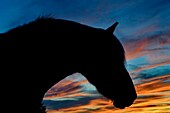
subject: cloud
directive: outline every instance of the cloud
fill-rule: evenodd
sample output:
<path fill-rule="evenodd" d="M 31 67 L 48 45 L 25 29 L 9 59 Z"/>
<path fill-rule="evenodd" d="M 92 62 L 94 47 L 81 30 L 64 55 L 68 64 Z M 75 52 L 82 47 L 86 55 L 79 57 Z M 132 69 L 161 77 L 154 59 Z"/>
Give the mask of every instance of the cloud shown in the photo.
<path fill-rule="evenodd" d="M 152 77 L 162 76 L 170 74 L 170 65 L 162 65 L 164 66 L 159 66 L 154 68 L 146 69 L 139 72 L 137 78 L 145 79 L 154 78 Z"/>
<path fill-rule="evenodd" d="M 142 111 L 143 112 L 149 113 L 153 108 L 154 112 L 170 112 L 170 109 L 167 109 L 170 104 L 169 99 L 168 99 L 170 95 L 169 93 L 170 89 L 170 82 L 164 82 L 170 79 L 170 75 L 163 75 L 165 76 L 160 76 L 146 79 L 141 82 L 141 84 L 136 85 L 136 89 L 137 91 L 138 97 L 134 104 L 132 108 L 134 108 L 136 110 L 138 109 Z"/>
<path fill-rule="evenodd" d="M 78 73 L 75 73 L 69 76 L 57 83 L 46 92 L 44 96 L 44 100 L 53 99 L 53 100 L 58 98 L 59 99 L 65 98 L 66 100 L 69 99 L 76 97 L 92 96 L 96 96 L 100 95 L 96 89 L 95 86 L 94 86 L 90 83 L 88 81 L 82 74 Z"/>
<path fill-rule="evenodd" d="M 143 94 L 141 95 L 147 94 L 156 93 L 154 94 L 161 92 L 163 93 L 165 90 L 165 92 L 170 90 L 170 82 L 164 82 L 169 79 L 170 79 L 170 75 L 163 75 L 165 76 L 161 76 L 148 79 L 142 80 L 142 83 L 141 83 L 137 85 L 136 86 L 136 87 L 138 94 Z"/>
<path fill-rule="evenodd" d="M 101 95 L 94 95 L 88 94 L 88 92 L 79 91 L 75 88 L 70 88 L 79 85 L 84 84 L 83 80 L 80 84 L 78 83 L 73 81 L 73 83 L 73 84 L 69 86 L 69 90 L 67 90 L 67 84 L 68 84 L 72 83 L 71 81 L 61 81 L 65 84 L 59 85 L 58 83 L 58 87 L 62 87 L 66 85 L 66 91 L 64 88 L 62 92 L 65 95 L 58 95 L 54 96 L 55 94 L 49 98 L 48 97 L 44 99 L 44 105 L 46 105 L 48 110 L 48 113 L 58 113 L 56 112 L 73 113 L 83 112 L 90 113 L 115 113 L 113 112 L 119 113 L 126 112 L 130 112 L 134 113 L 143 111 L 144 112 L 149 113 L 150 109 L 154 109 L 156 113 L 157 112 L 161 112 L 163 111 L 170 112 L 167 108 L 170 104 L 168 100 L 170 88 L 170 81 L 167 81 L 170 79 L 170 75 L 164 75 L 160 76 L 156 76 L 141 80 L 141 82 L 135 85 L 135 87 L 137 91 L 138 96 L 137 100 L 133 103 L 133 105 L 122 110 L 119 109 L 114 107 L 110 101 Z M 54 88 L 55 92 L 56 91 L 58 90 Z M 158 69 L 156 69 L 152 71 L 156 71 Z M 161 67 L 156 67 L 159 68 Z M 82 88 L 81 86 L 80 89 Z"/>
<path fill-rule="evenodd" d="M 169 43 L 170 45 L 170 33 L 168 32 L 163 32 L 165 33 L 154 34 L 150 36 L 146 37 L 144 37 L 137 39 L 128 39 L 124 40 L 123 44 L 126 51 L 126 59 L 129 60 L 137 58 L 143 56 L 148 56 L 148 59 L 149 62 L 156 62 L 156 60 L 157 60 L 162 58 L 161 63 L 162 61 L 162 60 L 166 61 L 170 60 L 169 56 L 170 54 L 169 50 L 170 48 Z M 158 56 L 157 57 L 157 59 L 156 58 L 156 57 L 154 57 L 151 58 L 152 54 L 154 56 Z M 151 55 L 149 56 L 147 55 Z M 154 58 L 155 58 L 155 59 L 154 61 Z"/>
<path fill-rule="evenodd" d="M 70 99 L 66 100 L 54 100 L 56 101 L 52 100 L 44 100 L 44 104 L 49 107 L 48 108 L 49 110 L 53 110 L 64 109 L 71 107 L 69 108 L 73 107 L 77 106 L 75 107 L 82 106 L 88 104 L 90 104 L 88 103 L 92 100 L 99 99 L 102 97 L 96 97 L 98 96 L 92 97 L 88 96 L 84 96 L 82 97 L 77 98 L 75 97 L 77 99 L 68 100 Z"/>
<path fill-rule="evenodd" d="M 78 95 L 80 91 L 81 93 L 83 89 L 83 86 L 80 85 L 87 82 L 87 80 L 79 81 L 80 82 L 75 82 L 71 80 L 67 79 L 65 79 L 59 82 L 59 83 L 55 85 L 47 91 L 47 92 L 44 97 L 45 98 L 49 98 L 47 99 L 51 98 L 58 97 L 58 98 L 65 95 Z"/>
<path fill-rule="evenodd" d="M 89 113 L 93 112 L 96 113 L 94 112 L 99 113 L 106 112 L 106 113 L 109 111 L 112 111 L 114 108 L 112 104 L 113 103 L 107 102 L 109 101 L 103 98 L 90 98 L 92 99 L 88 98 L 87 99 L 85 98 L 81 98 L 83 99 L 79 101 L 83 101 L 83 102 L 78 104 L 77 105 L 71 104 L 75 106 L 65 107 L 67 108 L 62 108 L 62 107 L 59 109 L 48 110 L 49 113 L 62 112 L 71 113 L 69 112 L 74 113 L 78 113 L 80 112 Z M 85 104 L 84 101 L 85 101 L 86 101 Z M 78 100 L 77 102 L 79 102 Z M 108 111 L 106 111 L 107 109 Z"/>

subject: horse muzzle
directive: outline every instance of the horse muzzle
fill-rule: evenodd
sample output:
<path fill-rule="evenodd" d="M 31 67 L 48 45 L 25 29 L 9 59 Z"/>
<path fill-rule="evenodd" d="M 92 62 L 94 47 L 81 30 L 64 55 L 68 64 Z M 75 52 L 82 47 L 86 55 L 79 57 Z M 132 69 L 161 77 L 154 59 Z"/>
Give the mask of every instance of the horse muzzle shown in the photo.
<path fill-rule="evenodd" d="M 131 106 L 137 97 L 133 97 L 135 98 L 128 99 L 124 99 L 114 100 L 114 101 L 113 105 L 118 108 L 123 109 L 126 107 L 127 107 Z"/>

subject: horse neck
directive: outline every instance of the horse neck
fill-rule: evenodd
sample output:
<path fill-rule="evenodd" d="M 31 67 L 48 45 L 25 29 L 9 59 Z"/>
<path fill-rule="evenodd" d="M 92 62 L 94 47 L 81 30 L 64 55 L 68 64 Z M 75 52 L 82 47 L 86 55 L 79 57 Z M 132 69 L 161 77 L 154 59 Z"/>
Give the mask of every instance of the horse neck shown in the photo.
<path fill-rule="evenodd" d="M 23 105 L 20 105 L 26 109 L 34 110 L 38 110 L 42 102 L 44 96 L 47 91 L 54 85 L 58 82 L 63 79 L 70 74 L 68 71 L 64 72 L 64 69 L 62 72 L 56 69 L 55 71 L 47 70 L 42 70 L 40 73 L 37 69 L 37 71 L 33 71 L 33 74 L 31 75 L 24 75 L 26 76 L 30 76 L 22 82 L 22 85 L 26 87 L 22 90 L 25 97 L 25 99 L 20 99 L 19 101 L 22 103 L 26 102 L 26 104 L 22 106 Z M 39 78 L 36 78 L 37 77 Z"/>
<path fill-rule="evenodd" d="M 68 76 L 74 73 L 75 71 L 68 69 L 68 67 L 55 67 L 57 66 L 52 67 L 53 65 L 52 66 L 45 69 L 46 68 L 42 69 L 40 70 L 42 71 L 37 71 L 37 74 L 35 73 L 33 73 L 37 75 L 34 76 L 39 76 L 38 79 L 36 77 L 33 81 L 34 86 L 32 88 L 37 91 L 38 91 L 37 94 L 38 92 L 41 96 L 43 95 L 44 97 L 44 95 L 50 88 L 63 79 Z M 33 75 L 32 78 L 34 78 Z"/>

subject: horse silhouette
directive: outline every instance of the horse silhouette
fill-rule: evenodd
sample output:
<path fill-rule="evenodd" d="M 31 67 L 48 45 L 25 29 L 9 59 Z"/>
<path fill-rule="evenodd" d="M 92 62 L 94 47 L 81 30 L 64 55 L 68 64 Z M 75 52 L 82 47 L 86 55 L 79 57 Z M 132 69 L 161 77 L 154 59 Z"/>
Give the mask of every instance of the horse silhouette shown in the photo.
<path fill-rule="evenodd" d="M 1 85 L 2 97 L 6 99 L 1 101 L 3 104 L 3 108 L 10 113 L 17 110 L 18 113 L 40 113 L 42 106 L 41 106 L 44 95 L 52 86 L 67 76 L 72 74 L 78 72 L 85 76 L 89 82 L 95 86 L 99 93 L 113 101 L 114 106 L 122 109 L 131 105 L 132 105 L 137 96 L 134 85 L 124 64 L 125 62 L 125 54 L 124 49 L 122 45 L 118 39 L 113 35 L 114 30 L 118 23 L 115 23 L 107 29 L 95 28 L 72 21 L 52 18 L 47 18 L 43 17 L 37 19 L 33 21 L 9 30 L 9 31 L 0 34 L 0 48 L 1 56 L 0 54 L 1 61 L 0 65 Z"/>

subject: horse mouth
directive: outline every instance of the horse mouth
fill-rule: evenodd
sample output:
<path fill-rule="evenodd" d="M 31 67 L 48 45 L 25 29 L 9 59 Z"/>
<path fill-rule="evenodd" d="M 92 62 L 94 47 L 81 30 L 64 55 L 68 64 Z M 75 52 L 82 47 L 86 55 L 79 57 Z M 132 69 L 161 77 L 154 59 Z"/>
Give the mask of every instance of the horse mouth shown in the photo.
<path fill-rule="evenodd" d="M 123 109 L 126 107 L 128 107 L 132 105 L 137 97 L 137 94 L 135 93 L 136 94 L 130 97 L 124 97 L 120 98 L 120 97 L 113 100 L 113 105 L 118 108 Z"/>
<path fill-rule="evenodd" d="M 131 101 L 126 102 L 116 101 L 114 101 L 113 105 L 118 108 L 123 109 L 126 107 L 128 107 L 132 105 L 133 103 L 133 101 L 129 102 Z"/>

